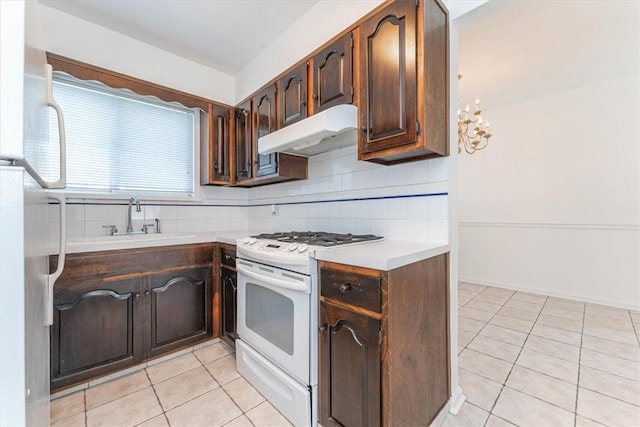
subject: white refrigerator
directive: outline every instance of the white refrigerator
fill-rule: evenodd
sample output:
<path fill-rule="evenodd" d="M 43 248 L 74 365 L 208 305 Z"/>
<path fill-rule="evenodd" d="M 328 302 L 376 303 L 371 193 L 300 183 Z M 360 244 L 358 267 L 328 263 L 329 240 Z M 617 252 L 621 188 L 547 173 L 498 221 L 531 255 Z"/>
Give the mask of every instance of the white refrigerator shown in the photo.
<path fill-rule="evenodd" d="M 64 193 L 51 193 L 46 189 L 65 188 L 65 163 L 64 124 L 61 113 L 51 94 L 51 68 L 47 65 L 39 25 L 37 1 L 0 1 L 0 268 L 0 426 L 49 426 L 49 326 L 52 320 L 52 287 L 64 266 L 65 217 Z M 57 199 L 60 210 L 59 242 L 51 243 L 57 245 L 60 262 L 54 274 L 49 274 L 48 207 L 49 199 Z M 49 115 L 51 106 L 56 110 L 60 137 L 53 147 L 49 141 Z"/>

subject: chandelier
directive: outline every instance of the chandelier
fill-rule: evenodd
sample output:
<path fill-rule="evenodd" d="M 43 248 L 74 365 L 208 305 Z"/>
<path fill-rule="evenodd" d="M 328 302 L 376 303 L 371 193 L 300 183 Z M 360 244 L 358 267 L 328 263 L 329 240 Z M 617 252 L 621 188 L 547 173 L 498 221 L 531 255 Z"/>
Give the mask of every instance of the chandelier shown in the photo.
<path fill-rule="evenodd" d="M 458 122 L 458 154 L 463 147 L 467 153 L 472 154 L 476 151 L 484 149 L 488 144 L 488 139 L 492 136 L 489 132 L 490 122 L 483 123 L 482 113 L 479 99 L 476 99 L 474 112 L 470 113 L 470 107 L 467 103 L 465 110 L 457 112 Z"/>
<path fill-rule="evenodd" d="M 481 114 L 480 103 L 479 99 L 476 99 L 474 112 L 470 113 L 470 106 L 467 104 L 464 111 L 457 110 L 458 128 L 458 153 L 460 153 L 463 146 L 467 154 L 472 154 L 476 151 L 484 149 L 488 144 L 488 139 L 492 136 L 489 132 L 490 125 L 489 122 L 484 123 Z M 462 75 L 458 74 L 458 80 L 462 79 Z"/>

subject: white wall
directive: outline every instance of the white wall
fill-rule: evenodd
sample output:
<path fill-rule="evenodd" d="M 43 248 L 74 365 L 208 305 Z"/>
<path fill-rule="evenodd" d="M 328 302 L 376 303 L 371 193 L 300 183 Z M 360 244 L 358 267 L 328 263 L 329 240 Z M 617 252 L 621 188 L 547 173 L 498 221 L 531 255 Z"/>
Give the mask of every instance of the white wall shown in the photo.
<path fill-rule="evenodd" d="M 54 9 L 43 4 L 39 4 L 43 27 L 46 50 L 58 54 L 182 91 L 228 104 L 235 105 L 234 77 L 163 50 L 69 14 Z"/>
<path fill-rule="evenodd" d="M 488 111 L 483 115 L 491 121 L 494 135 L 486 151 L 460 157 L 459 175 L 460 243 L 460 279 L 464 280 L 636 309 L 640 308 L 640 99 L 640 69 L 633 73 L 616 76 L 576 88 Z M 624 53 L 630 62 L 638 51 Z"/>
<path fill-rule="evenodd" d="M 382 2 L 382 0 L 360 0 L 356 1 L 334 0 L 324 0 L 318 2 L 295 22 L 279 37 L 243 69 L 236 75 L 236 98 L 238 102 L 246 97 L 289 67 L 293 65 L 355 22 Z"/>

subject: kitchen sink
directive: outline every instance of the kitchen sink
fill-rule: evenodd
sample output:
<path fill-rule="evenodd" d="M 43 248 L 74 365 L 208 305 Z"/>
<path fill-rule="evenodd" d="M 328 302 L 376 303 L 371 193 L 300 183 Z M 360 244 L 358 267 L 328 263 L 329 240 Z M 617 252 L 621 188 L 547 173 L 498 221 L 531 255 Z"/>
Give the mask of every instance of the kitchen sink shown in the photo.
<path fill-rule="evenodd" d="M 198 234 L 190 233 L 179 233 L 152 233 L 146 234 L 142 233 L 138 234 L 118 234 L 111 236 L 103 236 L 72 238 L 68 238 L 66 244 L 68 253 L 91 251 L 112 250 L 140 247 L 146 247 L 179 244 L 194 243 L 199 240 Z"/>

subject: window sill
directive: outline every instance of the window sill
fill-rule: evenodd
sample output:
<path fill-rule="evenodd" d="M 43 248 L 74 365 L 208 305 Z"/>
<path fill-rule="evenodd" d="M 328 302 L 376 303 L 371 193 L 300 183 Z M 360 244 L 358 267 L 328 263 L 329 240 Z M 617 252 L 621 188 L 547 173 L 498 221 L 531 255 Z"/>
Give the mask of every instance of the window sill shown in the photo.
<path fill-rule="evenodd" d="M 130 193 L 111 193 L 89 192 L 77 191 L 65 189 L 59 190 L 47 190 L 52 192 L 65 194 L 67 200 L 86 200 L 103 202 L 106 204 L 110 201 L 115 201 L 117 200 L 127 202 L 131 196 L 135 196 L 142 202 L 157 202 L 161 205 L 161 202 L 182 202 L 186 203 L 190 202 L 194 202 L 198 203 L 203 201 L 199 189 L 197 190 L 193 197 L 173 195 L 165 195 L 153 193 L 134 192 Z"/>

